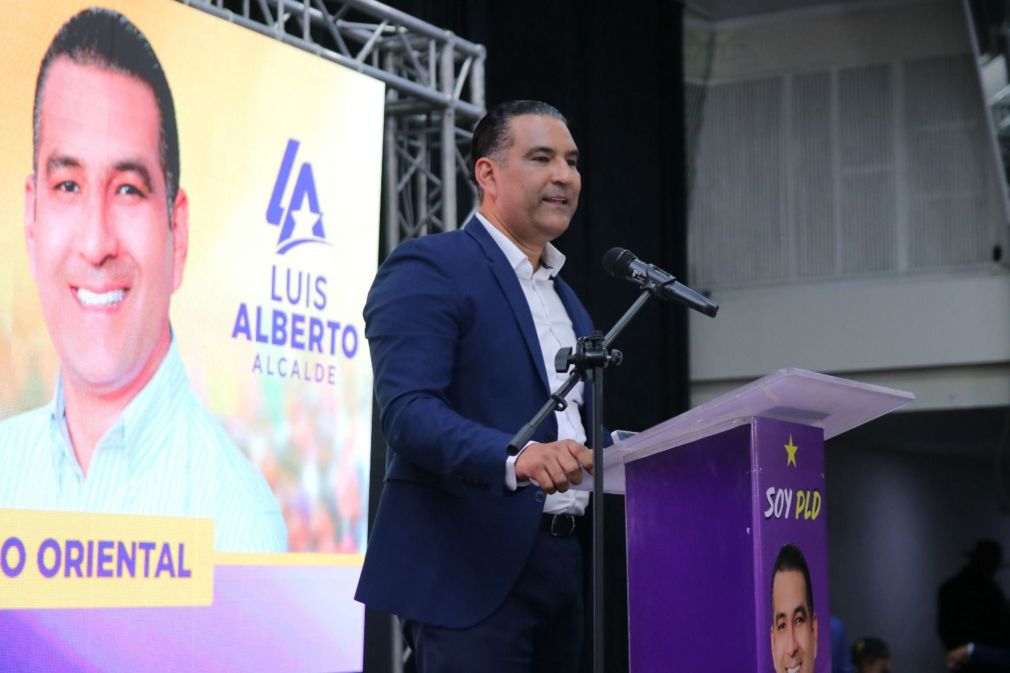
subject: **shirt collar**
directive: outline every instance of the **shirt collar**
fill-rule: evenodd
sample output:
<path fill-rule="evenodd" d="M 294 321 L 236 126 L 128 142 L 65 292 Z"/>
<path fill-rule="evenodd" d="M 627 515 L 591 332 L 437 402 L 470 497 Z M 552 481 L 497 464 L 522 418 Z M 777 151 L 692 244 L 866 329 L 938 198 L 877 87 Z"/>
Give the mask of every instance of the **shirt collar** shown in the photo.
<path fill-rule="evenodd" d="M 541 265 L 535 274 L 531 263 L 525 253 L 520 250 L 517 245 L 502 232 L 493 225 L 478 211 L 475 215 L 501 250 L 506 257 L 510 265 L 520 277 L 531 278 L 535 275 L 547 278 L 554 278 L 560 271 L 566 260 L 566 256 L 550 243 L 546 244 L 541 260 Z"/>
<path fill-rule="evenodd" d="M 133 453 L 140 455 L 146 450 L 154 450 L 158 443 L 145 436 L 153 432 L 157 432 L 155 420 L 163 416 L 172 409 L 183 403 L 183 392 L 189 390 L 188 377 L 173 335 L 169 349 L 151 380 L 125 407 L 114 425 L 110 427 L 99 441 L 99 445 L 104 445 L 110 440 L 117 441 Z M 54 398 L 51 404 L 51 421 L 56 423 L 64 439 L 64 448 L 75 461 L 65 418 L 65 401 L 63 380 L 61 374 L 57 379 Z"/>

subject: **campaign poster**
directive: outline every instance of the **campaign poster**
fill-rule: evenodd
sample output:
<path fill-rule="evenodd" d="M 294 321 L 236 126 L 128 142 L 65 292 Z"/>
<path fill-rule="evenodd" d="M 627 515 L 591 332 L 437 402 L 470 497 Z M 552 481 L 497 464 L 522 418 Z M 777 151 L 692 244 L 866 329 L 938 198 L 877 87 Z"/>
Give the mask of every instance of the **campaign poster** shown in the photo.
<path fill-rule="evenodd" d="M 0 203 L 5 204 L 0 237 L 0 497 L 0 670 L 148 671 L 181 670 L 360 671 L 363 609 L 352 597 L 365 549 L 373 382 L 361 312 L 377 261 L 384 92 L 382 83 L 225 20 L 168 0 L 120 0 L 97 4 L 68 0 L 9 0 L 0 19 L 0 88 Z M 38 78 L 46 52 L 54 55 Z M 112 403 L 126 394 L 125 409 Z"/>
<path fill-rule="evenodd" d="M 756 538 L 755 565 L 757 632 L 759 670 L 769 673 L 830 673 L 831 653 L 823 431 L 819 428 L 757 417 L 753 422 L 755 465 L 754 511 Z"/>
<path fill-rule="evenodd" d="M 831 667 L 823 429 L 760 417 L 742 417 L 723 423 L 710 435 L 626 463 L 630 670 L 635 673 L 659 670 L 720 670 L 768 673 L 828 673 Z"/>

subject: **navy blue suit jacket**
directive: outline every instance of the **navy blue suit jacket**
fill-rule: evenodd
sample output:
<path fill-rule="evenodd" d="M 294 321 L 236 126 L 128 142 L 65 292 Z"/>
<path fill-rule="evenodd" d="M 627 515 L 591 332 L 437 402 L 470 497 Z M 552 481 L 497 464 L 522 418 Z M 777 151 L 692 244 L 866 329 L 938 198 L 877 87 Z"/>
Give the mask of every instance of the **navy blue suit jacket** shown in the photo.
<path fill-rule="evenodd" d="M 505 486 L 506 446 L 514 433 L 536 413 L 549 396 L 548 380 L 532 317 L 515 272 L 481 223 L 473 218 L 464 229 L 405 242 L 382 264 L 370 291 L 364 313 L 384 437 L 389 447 L 386 478 L 356 595 L 357 600 L 407 619 L 454 628 L 471 627 L 492 613 L 509 593 L 533 547 L 543 507 L 544 492 L 530 485 L 511 492 Z M 579 336 L 592 330 L 589 316 L 568 285 L 558 277 L 554 284 Z M 535 442 L 556 440 L 556 422 L 552 415 L 534 435 Z"/>

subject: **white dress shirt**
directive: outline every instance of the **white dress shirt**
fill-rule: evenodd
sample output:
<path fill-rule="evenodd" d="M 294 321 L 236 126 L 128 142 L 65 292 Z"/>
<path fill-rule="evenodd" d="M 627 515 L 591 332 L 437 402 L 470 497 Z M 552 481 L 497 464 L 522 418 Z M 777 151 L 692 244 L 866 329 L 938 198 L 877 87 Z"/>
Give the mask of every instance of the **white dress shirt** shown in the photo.
<path fill-rule="evenodd" d="M 476 216 L 502 251 L 516 274 L 532 315 L 540 347 L 548 383 L 553 391 L 568 379 L 567 373 L 556 373 L 554 367 L 555 354 L 563 347 L 575 347 L 576 338 L 570 317 L 554 287 L 554 278 L 565 263 L 565 256 L 548 242 L 539 267 L 535 272 L 528 257 L 504 234 L 478 212 Z M 572 439 L 585 445 L 586 437 L 580 411 L 583 400 L 584 385 L 580 381 L 565 398 L 568 404 L 565 410 L 555 412 L 558 428 L 557 439 Z M 571 490 L 563 493 L 548 494 L 544 506 L 544 513 L 567 513 L 582 515 L 588 502 L 589 493 Z M 505 481 L 511 491 L 526 484 L 516 484 L 515 461 L 518 455 L 507 459 Z"/>

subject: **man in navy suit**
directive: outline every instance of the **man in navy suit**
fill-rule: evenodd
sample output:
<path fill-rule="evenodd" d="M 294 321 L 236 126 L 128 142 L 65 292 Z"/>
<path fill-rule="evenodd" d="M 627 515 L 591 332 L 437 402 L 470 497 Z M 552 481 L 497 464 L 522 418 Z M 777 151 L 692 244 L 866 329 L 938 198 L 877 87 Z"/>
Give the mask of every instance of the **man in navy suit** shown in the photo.
<path fill-rule="evenodd" d="M 565 258 L 550 242 L 565 232 L 577 206 L 582 181 L 577 168 L 578 151 L 563 116 L 554 107 L 535 101 L 515 101 L 495 107 L 475 128 L 472 146 L 473 171 L 480 195 L 479 212 L 460 230 L 405 242 L 381 265 L 364 310 L 383 433 L 389 446 L 386 478 L 356 597 L 368 605 L 397 615 L 421 673 L 577 671 L 582 637 L 582 549 L 573 533 L 581 524 L 589 494 L 568 489 L 593 467 L 582 415 L 584 392 L 581 383 L 566 398 L 570 405 L 543 424 L 516 458 L 507 456 L 506 447 L 514 433 L 535 414 L 565 376 L 553 370 L 555 352 L 591 331 L 589 316 L 568 285 L 557 276 Z"/>

